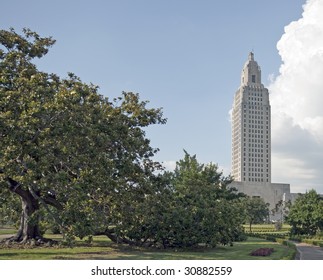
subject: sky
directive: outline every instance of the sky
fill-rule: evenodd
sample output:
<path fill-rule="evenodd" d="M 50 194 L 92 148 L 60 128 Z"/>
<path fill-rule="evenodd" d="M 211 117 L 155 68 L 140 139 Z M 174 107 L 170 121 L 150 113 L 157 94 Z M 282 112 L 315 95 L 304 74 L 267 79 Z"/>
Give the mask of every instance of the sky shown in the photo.
<path fill-rule="evenodd" d="M 152 146 L 161 149 L 154 158 L 162 163 L 170 170 L 184 155 L 184 149 L 204 163 L 215 162 L 227 176 L 231 168 L 231 128 L 229 112 L 232 106 L 233 97 L 239 86 L 241 71 L 250 51 L 254 51 L 255 59 L 262 68 L 262 83 L 270 89 L 272 110 L 272 182 L 291 183 L 291 192 L 303 192 L 313 188 L 323 193 L 323 150 L 323 111 L 320 106 L 323 100 L 323 25 L 323 0 L 243 0 L 95 0 L 87 1 L 1 0 L 0 29 L 13 27 L 19 34 L 24 26 L 44 36 L 52 36 L 56 41 L 47 56 L 35 62 L 41 70 L 65 77 L 68 72 L 73 72 L 85 82 L 99 85 L 101 94 L 110 98 L 117 97 L 124 91 L 138 92 L 142 100 L 148 100 L 150 107 L 163 108 L 164 116 L 168 119 L 167 124 L 149 127 L 146 132 Z"/>

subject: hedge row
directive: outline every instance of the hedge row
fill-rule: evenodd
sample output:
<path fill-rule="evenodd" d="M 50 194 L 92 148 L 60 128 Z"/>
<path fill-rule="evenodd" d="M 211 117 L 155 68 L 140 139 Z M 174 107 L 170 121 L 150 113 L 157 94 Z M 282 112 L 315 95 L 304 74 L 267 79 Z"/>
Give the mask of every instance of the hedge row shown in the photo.
<path fill-rule="evenodd" d="M 323 240 L 319 240 L 307 239 L 303 239 L 300 241 L 311 245 L 323 247 Z"/>
<path fill-rule="evenodd" d="M 289 236 L 289 233 L 276 233 L 278 232 L 270 233 L 266 233 L 255 232 L 251 233 L 247 233 L 247 235 L 257 237 L 263 238 L 267 237 L 269 238 L 273 237 L 273 239 L 278 238 L 282 238 L 284 239 Z"/>
<path fill-rule="evenodd" d="M 284 240 L 289 240 L 297 242 L 303 242 L 312 245 L 323 247 L 323 240 L 321 239 L 316 239 L 318 238 L 313 239 L 305 238 L 301 236 L 298 236 L 288 237 L 288 234 L 274 234 L 268 233 L 270 234 L 254 233 L 248 233 L 247 235 L 266 239 L 274 242 L 278 242 L 281 243 L 283 239 Z"/>
<path fill-rule="evenodd" d="M 311 245 L 323 247 L 323 237 L 322 235 L 318 236 L 310 237 L 311 236 L 307 236 L 295 235 L 297 236 L 292 236 L 288 239 L 298 242 L 301 242 L 306 243 Z"/>
<path fill-rule="evenodd" d="M 280 230 L 278 231 L 274 229 L 268 229 L 270 230 L 265 229 L 261 229 L 257 230 L 259 229 L 256 230 L 252 229 L 251 233 L 274 233 L 289 234 L 289 231 L 285 230 L 284 231 Z M 245 229 L 245 232 L 248 233 L 250 232 L 249 229 Z"/>

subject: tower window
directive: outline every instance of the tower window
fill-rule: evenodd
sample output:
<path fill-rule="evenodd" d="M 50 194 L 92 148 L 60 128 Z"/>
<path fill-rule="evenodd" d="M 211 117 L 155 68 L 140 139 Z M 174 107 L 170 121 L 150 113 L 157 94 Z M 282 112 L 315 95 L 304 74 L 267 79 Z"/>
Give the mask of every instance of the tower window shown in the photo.
<path fill-rule="evenodd" d="M 252 82 L 255 83 L 256 82 L 255 79 L 255 75 L 252 75 Z"/>

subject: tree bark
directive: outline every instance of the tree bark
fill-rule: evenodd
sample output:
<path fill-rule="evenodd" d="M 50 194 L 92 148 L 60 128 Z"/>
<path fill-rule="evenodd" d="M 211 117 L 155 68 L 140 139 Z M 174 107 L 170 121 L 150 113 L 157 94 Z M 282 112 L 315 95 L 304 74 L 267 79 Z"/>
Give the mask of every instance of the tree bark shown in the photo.
<path fill-rule="evenodd" d="M 39 229 L 39 221 L 38 217 L 32 217 L 39 209 L 39 202 L 37 198 L 28 190 L 24 189 L 20 184 L 11 178 L 7 178 L 8 183 L 10 191 L 14 192 L 19 196 L 21 200 L 22 208 L 20 220 L 20 225 L 16 235 L 3 241 L 7 243 L 13 242 L 17 242 L 25 244 L 28 243 L 38 245 L 44 243 L 50 242 L 51 240 L 43 238 L 41 233 Z"/>
<path fill-rule="evenodd" d="M 38 221 L 36 220 L 31 220 L 33 214 L 39 209 L 39 205 L 37 201 L 33 198 L 31 194 L 30 194 L 26 197 L 21 197 L 22 208 L 20 221 L 20 225 L 17 233 L 15 237 L 14 236 L 14 241 L 25 243 L 29 240 L 33 239 L 37 240 L 42 238 L 41 234 L 39 230 Z"/>

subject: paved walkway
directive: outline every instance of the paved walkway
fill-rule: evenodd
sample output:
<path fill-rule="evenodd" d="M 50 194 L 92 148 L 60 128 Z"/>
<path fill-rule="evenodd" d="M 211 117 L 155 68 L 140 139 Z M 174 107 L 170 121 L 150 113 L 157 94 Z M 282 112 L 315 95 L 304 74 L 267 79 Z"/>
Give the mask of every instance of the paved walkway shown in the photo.
<path fill-rule="evenodd" d="M 301 260 L 323 260 L 323 247 L 315 246 L 309 244 L 303 243 L 295 243 L 298 253 L 296 257 L 296 259 Z"/>
<path fill-rule="evenodd" d="M 0 241 L 6 238 L 8 238 L 14 236 L 14 234 L 6 234 L 4 235 L 0 235 Z"/>

